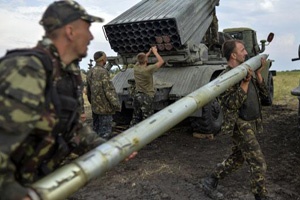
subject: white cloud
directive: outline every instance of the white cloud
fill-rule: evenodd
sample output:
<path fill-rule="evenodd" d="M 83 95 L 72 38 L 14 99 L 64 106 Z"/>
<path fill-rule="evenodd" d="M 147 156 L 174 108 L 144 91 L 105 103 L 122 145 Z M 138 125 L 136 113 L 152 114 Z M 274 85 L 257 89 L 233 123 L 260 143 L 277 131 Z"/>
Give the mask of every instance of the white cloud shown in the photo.
<path fill-rule="evenodd" d="M 257 31 L 258 40 L 266 38 L 269 32 L 274 32 L 275 36 L 274 41 L 267 47 L 266 51 L 275 62 L 273 66 L 275 70 L 299 69 L 299 63 L 290 61 L 293 57 L 297 56 L 298 46 L 300 43 L 300 31 L 299 27 L 300 21 L 299 15 L 300 5 L 297 0 L 291 0 L 287 1 L 279 0 L 254 0 L 250 1 L 240 0 L 231 0 L 229 1 L 221 0 L 220 5 L 217 9 L 220 30 L 231 27 L 249 27 Z M 27 47 L 34 46 L 43 34 L 43 29 L 38 23 L 44 11 L 49 4 L 53 2 L 49 0 L 0 0 L 0 17 L 1 21 L 0 32 L 0 55 L 4 54 L 6 50 L 19 47 Z M 105 18 L 105 24 L 94 23 L 91 28 L 94 38 L 89 47 L 88 56 L 82 63 L 83 66 L 87 66 L 87 62 L 92 56 L 95 51 L 101 50 L 106 51 L 109 56 L 117 54 L 111 50 L 108 42 L 105 38 L 102 29 L 104 25 L 135 4 L 142 0 L 76 0 L 91 14 Z"/>
<path fill-rule="evenodd" d="M 275 10 L 274 5 L 275 2 L 276 4 L 276 0 L 264 0 L 260 1 L 261 8 L 266 11 L 273 11 Z"/>
<path fill-rule="evenodd" d="M 0 52 L 2 55 L 8 49 L 19 47 L 28 47 L 34 45 L 36 42 L 37 38 L 41 38 L 43 32 L 42 27 L 37 24 L 38 19 L 36 15 L 29 15 L 23 12 L 17 12 L 15 13 L 4 9 L 0 9 L 0 19 L 6 19 L 1 22 L 0 31 L 0 41 L 1 45 Z"/>
<path fill-rule="evenodd" d="M 300 69 L 299 62 L 291 62 L 291 58 L 297 56 L 298 46 L 300 43 L 300 30 L 299 28 L 300 20 L 298 12 L 300 8 L 300 5 L 297 0 L 282 1 L 276 0 L 262 0 L 244 1 L 232 0 L 230 1 L 221 1 L 220 5 L 217 9 L 217 13 L 221 29 L 231 27 L 249 27 L 257 31 L 258 40 L 266 38 L 269 32 L 274 32 L 275 36 L 273 41 L 266 49 L 266 53 L 270 53 L 269 57 L 275 60 L 272 68 L 276 70 L 285 70 Z"/>

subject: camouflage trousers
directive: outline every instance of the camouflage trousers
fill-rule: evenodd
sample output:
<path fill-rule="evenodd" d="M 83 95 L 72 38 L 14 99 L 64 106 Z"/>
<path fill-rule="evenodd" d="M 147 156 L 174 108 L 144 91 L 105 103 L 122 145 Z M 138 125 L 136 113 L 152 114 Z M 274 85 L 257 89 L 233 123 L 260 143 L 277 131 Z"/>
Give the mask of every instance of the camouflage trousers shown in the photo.
<path fill-rule="evenodd" d="M 99 136 L 106 139 L 110 139 L 112 135 L 112 122 L 113 120 L 112 115 L 105 115 L 92 113 L 93 123 L 93 129 L 98 135 Z"/>
<path fill-rule="evenodd" d="M 138 123 L 152 115 L 154 113 L 153 106 L 153 98 L 146 94 L 145 93 L 137 92 L 134 97 L 133 101 L 133 105 L 134 109 L 133 116 L 131 123 L 131 125 L 134 125 Z"/>
<path fill-rule="evenodd" d="M 222 179 L 229 174 L 239 169 L 243 164 L 245 160 L 250 167 L 250 180 L 251 190 L 254 195 L 257 194 L 264 197 L 267 193 L 265 186 L 265 175 L 267 167 L 264 156 L 262 152 L 259 144 L 256 137 L 257 129 L 255 121 L 245 121 L 239 118 L 236 123 L 232 137 L 233 146 L 232 147 L 232 154 L 226 159 L 222 163 L 218 164 L 212 175 L 217 178 Z"/>

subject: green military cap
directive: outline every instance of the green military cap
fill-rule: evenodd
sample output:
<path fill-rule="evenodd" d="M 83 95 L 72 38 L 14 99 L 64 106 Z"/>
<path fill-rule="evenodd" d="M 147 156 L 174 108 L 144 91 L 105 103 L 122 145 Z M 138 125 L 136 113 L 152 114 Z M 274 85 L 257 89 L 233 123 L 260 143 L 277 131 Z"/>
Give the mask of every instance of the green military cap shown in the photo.
<path fill-rule="evenodd" d="M 44 13 L 41 20 L 40 19 L 40 23 L 44 28 L 46 32 L 50 32 L 54 30 L 62 27 L 67 24 L 76 20 L 81 19 L 86 21 L 90 23 L 95 22 L 102 22 L 105 20 L 102 18 L 98 17 L 90 15 L 89 15 L 83 7 L 75 1 L 71 0 L 66 0 L 62 1 L 56 1 L 49 5 L 45 12 Z"/>

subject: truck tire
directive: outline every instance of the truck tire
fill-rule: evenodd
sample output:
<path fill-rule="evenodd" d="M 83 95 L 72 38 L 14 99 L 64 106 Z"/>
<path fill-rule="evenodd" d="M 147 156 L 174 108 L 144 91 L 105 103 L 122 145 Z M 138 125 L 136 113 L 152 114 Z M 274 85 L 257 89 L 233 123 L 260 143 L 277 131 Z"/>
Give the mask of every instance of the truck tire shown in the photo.
<path fill-rule="evenodd" d="M 269 72 L 268 79 L 266 83 L 267 85 L 268 91 L 269 93 L 268 98 L 262 98 L 261 101 L 262 105 L 265 106 L 271 106 L 273 102 L 274 90 L 273 76 L 271 72 Z"/>
<path fill-rule="evenodd" d="M 194 131 L 195 132 L 199 132 L 203 134 L 213 134 L 215 135 L 219 133 L 223 120 L 223 115 L 219 103 L 216 99 L 206 105 L 202 108 L 202 116 L 200 117 L 195 117 L 191 118 L 191 125 Z"/>
<path fill-rule="evenodd" d="M 123 104 L 122 107 L 121 112 L 116 112 L 113 116 L 113 120 L 116 124 L 117 125 L 130 125 L 131 119 L 132 121 L 133 109 L 127 109 Z"/>
<path fill-rule="evenodd" d="M 298 119 L 298 129 L 300 129 L 300 97 L 298 97 L 298 117 L 297 115 Z M 300 50 L 300 44 L 299 46 L 299 50 Z M 300 52 L 300 51 L 299 51 L 299 52 Z"/>

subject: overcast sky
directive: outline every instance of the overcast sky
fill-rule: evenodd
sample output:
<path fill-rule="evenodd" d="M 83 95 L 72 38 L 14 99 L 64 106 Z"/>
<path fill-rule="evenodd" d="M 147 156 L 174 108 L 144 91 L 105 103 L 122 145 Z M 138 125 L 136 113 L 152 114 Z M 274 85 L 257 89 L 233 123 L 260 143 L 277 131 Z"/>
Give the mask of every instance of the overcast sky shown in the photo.
<path fill-rule="evenodd" d="M 219 21 L 219 30 L 231 27 L 249 27 L 257 31 L 258 40 L 265 39 L 270 31 L 275 34 L 274 40 L 266 49 L 265 53 L 269 54 L 269 58 L 275 61 L 272 67 L 273 70 L 282 71 L 289 70 L 300 69 L 300 61 L 292 62 L 290 58 L 298 57 L 298 47 L 300 43 L 300 19 L 299 15 L 300 5 L 299 0 L 226 0 L 221 0 L 220 5 L 217 9 L 217 14 Z M 0 30 L 0 55 L 3 55 L 8 49 L 36 46 L 37 41 L 41 39 L 43 34 L 43 29 L 38 23 L 46 7 L 53 1 L 45 0 L 0 0 L 0 19 L 1 23 Z M 79 3 L 91 14 L 103 17 L 106 23 L 94 23 L 91 28 L 94 38 L 89 47 L 88 56 L 81 63 L 82 68 L 87 69 L 88 60 L 92 57 L 94 52 L 100 50 L 107 52 L 108 56 L 117 55 L 111 49 L 103 34 L 102 27 L 104 24 L 109 22 L 120 14 L 141 0 L 78 0 Z"/>

